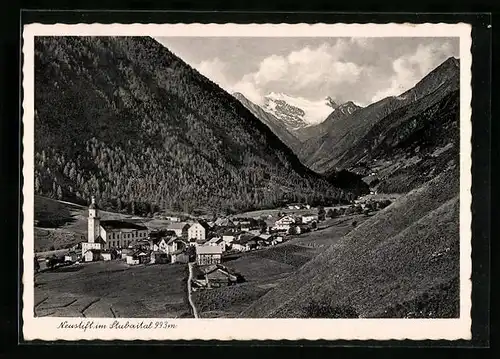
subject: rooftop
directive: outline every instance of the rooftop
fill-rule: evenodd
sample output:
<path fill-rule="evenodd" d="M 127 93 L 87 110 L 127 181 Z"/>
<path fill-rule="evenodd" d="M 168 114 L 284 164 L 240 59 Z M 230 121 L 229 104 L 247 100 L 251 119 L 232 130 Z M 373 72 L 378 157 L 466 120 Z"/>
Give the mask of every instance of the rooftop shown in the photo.
<path fill-rule="evenodd" d="M 171 230 L 180 229 L 184 229 L 185 226 L 189 226 L 189 224 L 185 222 L 174 222 L 176 223 L 172 223 L 167 226 L 168 229 L 173 229 Z"/>
<path fill-rule="evenodd" d="M 117 229 L 121 229 L 140 230 L 147 230 L 147 227 L 143 225 L 131 222 L 118 220 L 101 220 L 100 225 L 104 228 L 108 230 Z"/>
<path fill-rule="evenodd" d="M 222 248 L 219 246 L 211 246 L 204 245 L 200 246 L 197 246 L 196 249 L 196 254 L 222 254 Z"/>

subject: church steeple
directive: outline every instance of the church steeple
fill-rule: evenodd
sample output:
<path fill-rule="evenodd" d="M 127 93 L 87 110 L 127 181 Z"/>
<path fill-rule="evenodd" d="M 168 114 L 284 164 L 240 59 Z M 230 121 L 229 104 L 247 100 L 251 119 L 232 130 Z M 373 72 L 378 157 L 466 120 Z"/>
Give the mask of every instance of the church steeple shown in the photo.
<path fill-rule="evenodd" d="M 93 243 L 98 238 L 100 230 L 100 212 L 95 200 L 95 196 L 92 196 L 88 211 L 88 242 Z"/>

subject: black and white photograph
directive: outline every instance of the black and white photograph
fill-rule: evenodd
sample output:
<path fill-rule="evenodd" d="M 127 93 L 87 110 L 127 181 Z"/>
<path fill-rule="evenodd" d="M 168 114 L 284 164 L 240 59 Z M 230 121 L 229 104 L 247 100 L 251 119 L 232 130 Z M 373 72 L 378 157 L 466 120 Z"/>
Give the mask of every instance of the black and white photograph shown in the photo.
<path fill-rule="evenodd" d="M 290 329 L 292 338 L 321 337 L 325 323 L 351 334 L 361 327 L 383 332 L 388 318 L 402 324 L 391 333 L 447 338 L 446 325 L 456 328 L 459 338 L 470 336 L 470 102 L 470 30 L 465 24 L 451 25 L 364 25 L 338 30 L 310 32 L 308 26 L 224 25 L 190 25 L 143 28 L 137 25 L 106 25 L 94 32 L 89 24 L 78 33 L 78 26 L 34 25 L 24 39 L 24 164 L 24 312 L 34 338 L 69 334 L 56 328 L 87 327 L 77 335 L 115 338 L 122 333 L 99 334 L 99 330 L 112 327 L 161 329 L 166 336 L 191 339 L 232 337 L 286 339 Z M 252 335 L 229 323 L 245 326 L 257 319 L 276 320 L 257 325 Z M 286 319 L 300 320 L 303 324 L 286 325 Z M 36 324 L 46 320 L 53 324 L 52 329 Z"/>

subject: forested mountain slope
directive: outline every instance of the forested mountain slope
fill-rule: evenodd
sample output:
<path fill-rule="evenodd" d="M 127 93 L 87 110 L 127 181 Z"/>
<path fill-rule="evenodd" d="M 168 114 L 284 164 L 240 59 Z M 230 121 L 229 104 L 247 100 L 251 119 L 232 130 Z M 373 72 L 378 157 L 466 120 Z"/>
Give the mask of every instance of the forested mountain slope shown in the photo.
<path fill-rule="evenodd" d="M 144 214 L 162 209 L 232 211 L 275 205 L 285 200 L 334 201 L 351 199 L 352 195 L 334 187 L 301 164 L 296 157 L 275 135 L 238 101 L 190 67 L 153 39 L 145 37 L 37 37 L 35 43 L 35 194 L 84 203 L 94 194 L 104 208 Z"/>
<path fill-rule="evenodd" d="M 372 128 L 387 117 L 395 118 L 392 113 L 420 101 L 418 108 L 423 111 L 431 105 L 440 101 L 448 94 L 458 89 L 459 77 L 459 60 L 452 57 L 433 70 L 411 89 L 396 97 L 388 97 L 366 107 L 357 110 L 350 115 L 337 120 L 328 122 L 329 128 L 323 136 L 311 138 L 304 143 L 300 156 L 309 167 L 318 172 L 327 173 L 336 169 L 345 169 L 345 164 L 349 163 L 354 148 L 360 148 L 359 143 L 363 141 Z M 401 110 L 398 115 L 404 115 L 405 110 Z M 414 109 L 412 114 L 417 115 Z M 366 148 L 362 150 L 370 150 Z"/>

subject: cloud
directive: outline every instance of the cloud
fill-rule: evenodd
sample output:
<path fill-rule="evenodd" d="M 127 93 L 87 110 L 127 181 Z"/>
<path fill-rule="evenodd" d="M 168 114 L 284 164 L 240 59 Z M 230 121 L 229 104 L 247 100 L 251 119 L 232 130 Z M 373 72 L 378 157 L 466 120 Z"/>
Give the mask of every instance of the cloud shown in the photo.
<path fill-rule="evenodd" d="M 230 82 L 226 74 L 228 70 L 228 64 L 218 58 L 214 58 L 209 60 L 205 60 L 194 66 L 200 73 L 211 80 L 216 83 L 222 88 L 228 90 Z"/>
<path fill-rule="evenodd" d="M 331 87 L 339 87 L 343 84 L 354 84 L 364 69 L 353 62 L 340 60 L 340 55 L 344 53 L 348 46 L 345 41 L 338 41 L 334 46 L 323 44 L 315 48 L 307 47 L 297 51 L 293 51 L 284 56 L 272 55 L 263 59 L 258 66 L 257 71 L 244 75 L 232 88 L 241 92 L 254 102 L 261 103 L 263 95 L 271 92 L 286 92 L 296 96 L 302 96 L 318 98 L 323 98 L 330 94 Z"/>
<path fill-rule="evenodd" d="M 285 93 L 294 97 L 302 97 L 312 101 L 318 101 L 330 96 L 338 102 L 352 101 L 364 106 L 388 96 L 396 96 L 415 85 L 420 79 L 450 56 L 458 56 L 458 43 L 457 39 L 433 38 L 398 38 L 337 38 L 315 39 L 308 41 L 301 39 L 285 44 L 285 40 L 240 39 L 228 48 L 226 41 L 213 40 L 208 48 L 213 55 L 215 48 L 220 49 L 217 55 L 205 58 L 198 52 L 193 52 L 203 59 L 197 63 L 192 61 L 194 68 L 229 92 L 240 92 L 255 104 L 262 104 L 266 95 L 272 92 Z M 186 43 L 186 51 L 192 52 L 193 48 Z M 204 43 L 200 42 L 197 47 L 202 48 Z"/>
<path fill-rule="evenodd" d="M 376 92 L 370 100 L 374 102 L 389 96 L 397 96 L 414 86 L 419 81 L 432 70 L 447 59 L 452 52 L 452 46 L 448 41 L 440 44 L 419 45 L 414 52 L 400 57 L 394 60 L 392 64 L 393 75 L 390 78 L 390 85 Z"/>

